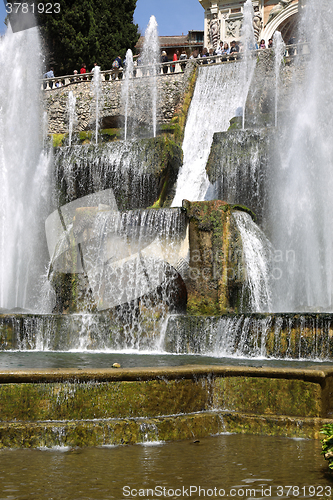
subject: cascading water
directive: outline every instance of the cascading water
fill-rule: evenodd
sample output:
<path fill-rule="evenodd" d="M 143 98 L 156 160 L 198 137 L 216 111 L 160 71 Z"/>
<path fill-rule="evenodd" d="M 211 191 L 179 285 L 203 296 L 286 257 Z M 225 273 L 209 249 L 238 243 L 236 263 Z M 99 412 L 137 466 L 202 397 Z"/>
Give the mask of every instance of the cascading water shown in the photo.
<path fill-rule="evenodd" d="M 100 67 L 95 65 L 94 69 L 93 74 L 92 84 L 94 100 L 93 107 L 94 105 L 95 127 L 95 144 L 98 145 L 98 133 L 100 116 L 101 108 L 102 84 Z"/>
<path fill-rule="evenodd" d="M 60 187 L 58 194 L 62 198 L 62 191 L 66 192 L 65 199 L 61 199 L 60 204 L 72 201 L 77 198 L 112 187 L 117 198 L 119 210 L 146 207 L 152 205 L 159 195 L 159 181 L 152 173 L 161 157 L 154 150 L 150 139 L 139 141 L 120 141 L 98 146 L 93 145 L 75 146 L 68 148 L 59 148 L 55 155 L 55 171 Z"/>
<path fill-rule="evenodd" d="M 262 312 L 271 310 L 271 274 L 270 263 L 272 259 L 273 249 L 270 243 L 260 229 L 252 220 L 249 214 L 242 212 L 234 212 L 233 216 L 235 220 L 242 239 L 243 253 L 247 275 L 246 286 L 250 299 L 250 310 L 254 312 Z M 243 293 L 247 293 L 245 289 Z"/>
<path fill-rule="evenodd" d="M 183 198 L 192 201 L 204 201 L 209 184 L 205 168 L 213 139 L 214 132 L 227 130 L 231 118 L 236 115 L 236 109 L 243 105 L 246 99 L 248 88 L 243 87 L 243 61 L 232 64 L 214 65 L 210 67 L 200 68 L 188 116 L 184 135 L 183 148 L 184 156 L 183 165 L 178 176 L 176 193 L 172 206 L 181 206 Z"/>
<path fill-rule="evenodd" d="M 332 52 L 321 48 L 323 38 L 328 47 L 332 44 L 333 5 L 326 0 L 308 0 L 303 11 L 301 32 L 305 33 L 311 47 L 304 83 L 295 87 L 295 93 L 289 117 L 281 123 L 280 134 L 277 143 L 279 161 L 276 169 L 272 192 L 271 223 L 273 230 L 272 242 L 281 255 L 281 279 L 276 281 L 274 301 L 274 309 L 282 311 L 333 310 L 333 296 L 332 292 L 333 278 L 332 248 L 333 236 L 331 216 L 333 207 L 332 200 L 333 178 L 332 174 L 333 152 L 333 111 L 332 88 L 333 73 Z"/>
<path fill-rule="evenodd" d="M 281 34 L 279 31 L 275 31 L 273 38 L 273 42 L 275 61 L 275 127 L 277 127 L 278 121 L 278 103 L 279 97 L 280 75 L 281 65 L 282 65 L 286 47 Z"/>
<path fill-rule="evenodd" d="M 142 65 L 146 67 L 144 71 L 148 71 L 150 77 L 147 82 L 147 92 L 151 102 L 151 113 L 153 137 L 156 137 L 157 127 L 157 100 L 158 96 L 157 85 L 157 76 L 160 60 L 160 51 L 158 33 L 158 25 L 155 17 L 151 16 L 145 33 L 145 37 L 142 54 Z"/>
<path fill-rule="evenodd" d="M 39 80 L 41 72 L 40 46 L 37 28 L 14 33 L 9 29 L 0 44 L 0 60 L 2 69 L 0 77 L 0 168 L 1 190 L 0 229 L 0 305 L 4 308 L 36 308 L 40 284 L 40 276 L 44 274 L 47 263 L 47 254 L 44 250 L 44 234 L 43 221 L 48 201 L 48 156 L 41 152 L 42 136 L 39 101 L 40 97 L 40 84 Z"/>
<path fill-rule="evenodd" d="M 126 53 L 126 63 L 124 75 L 124 79 L 122 87 L 122 100 L 124 104 L 125 121 L 124 122 L 124 138 L 126 142 L 128 133 L 128 120 L 129 114 L 130 100 L 133 99 L 133 89 L 131 84 L 133 80 L 133 72 L 134 68 L 133 59 L 133 54 L 131 50 L 132 49 L 128 49 Z"/>
<path fill-rule="evenodd" d="M 67 106 L 68 124 L 68 130 L 69 134 L 68 143 L 70 147 L 72 142 L 73 129 L 75 125 L 77 119 L 76 112 L 76 95 L 75 97 L 72 90 L 68 94 Z"/>

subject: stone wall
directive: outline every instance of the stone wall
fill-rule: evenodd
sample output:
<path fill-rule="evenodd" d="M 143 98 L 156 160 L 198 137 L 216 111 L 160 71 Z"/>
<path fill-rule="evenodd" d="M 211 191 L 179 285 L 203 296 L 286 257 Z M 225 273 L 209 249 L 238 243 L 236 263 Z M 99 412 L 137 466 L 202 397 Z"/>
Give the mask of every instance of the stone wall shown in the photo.
<path fill-rule="evenodd" d="M 71 90 L 76 98 L 77 123 L 74 131 L 81 131 L 89 129 L 93 126 L 95 120 L 94 109 L 94 95 L 92 82 L 88 81 L 80 83 L 75 83 L 59 88 L 43 92 L 43 106 L 48 116 L 48 130 L 49 134 L 68 132 L 67 102 L 69 93 Z M 189 63 L 184 72 L 157 76 L 158 103 L 157 116 L 158 123 L 161 124 L 169 122 L 182 103 L 193 69 L 193 64 Z M 120 80 L 102 81 L 102 93 L 101 128 L 115 128 L 121 126 L 124 119 L 124 111 L 121 101 L 121 95 L 124 82 Z M 147 95 L 148 77 L 144 77 L 131 80 L 134 88 L 133 94 L 137 102 L 142 102 L 142 96 Z M 146 112 L 143 106 L 136 106 L 137 119 L 144 124 L 146 118 Z"/>

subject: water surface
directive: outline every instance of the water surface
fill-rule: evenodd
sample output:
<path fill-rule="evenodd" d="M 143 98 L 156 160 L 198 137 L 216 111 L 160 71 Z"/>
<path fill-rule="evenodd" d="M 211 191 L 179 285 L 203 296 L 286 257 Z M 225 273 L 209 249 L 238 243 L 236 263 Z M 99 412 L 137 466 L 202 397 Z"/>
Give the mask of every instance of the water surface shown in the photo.
<path fill-rule="evenodd" d="M 328 498 L 333 482 L 328 473 L 327 463 L 320 454 L 320 442 L 311 440 L 298 440 L 279 438 L 228 434 L 202 439 L 197 443 L 186 441 L 163 444 L 68 450 L 0 450 L 0 499 L 69 500 L 98 500 L 132 498 L 145 498 L 151 500 L 157 498 L 220 498 L 218 491 L 223 489 L 230 498 Z M 166 495 L 139 495 L 139 489 L 162 491 L 165 486 Z M 195 493 L 194 487 L 205 489 L 206 495 Z M 217 496 L 207 493 L 217 487 Z M 138 495 L 133 494 L 125 495 L 130 490 L 136 490 Z M 293 486 L 288 495 L 287 486 Z M 188 494 L 183 493 L 183 488 Z"/>
<path fill-rule="evenodd" d="M 328 361 L 272 359 L 237 357 L 215 357 L 200 355 L 184 355 L 156 353 L 143 353 L 131 351 L 124 352 L 118 351 L 108 352 L 88 351 L 84 352 L 52 351 L 2 351 L 0 354 L 0 370 L 35 369 L 74 368 L 87 368 L 91 369 L 96 368 L 111 368 L 113 363 L 120 363 L 122 368 L 159 367 L 173 367 L 189 365 L 210 365 L 233 366 L 275 367 L 288 368 L 302 368 L 321 369 L 333 367 L 333 362 Z"/>

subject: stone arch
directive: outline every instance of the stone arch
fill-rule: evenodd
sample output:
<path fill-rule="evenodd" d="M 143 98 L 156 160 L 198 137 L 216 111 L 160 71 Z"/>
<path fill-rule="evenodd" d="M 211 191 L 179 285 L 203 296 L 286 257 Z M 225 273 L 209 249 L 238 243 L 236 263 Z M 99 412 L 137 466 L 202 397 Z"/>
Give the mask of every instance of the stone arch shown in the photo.
<path fill-rule="evenodd" d="M 275 17 L 272 20 L 265 28 L 262 34 L 262 38 L 266 40 L 271 39 L 276 31 L 280 31 L 286 44 L 290 38 L 295 34 L 298 19 L 299 1 L 290 5 L 284 9 Z"/>

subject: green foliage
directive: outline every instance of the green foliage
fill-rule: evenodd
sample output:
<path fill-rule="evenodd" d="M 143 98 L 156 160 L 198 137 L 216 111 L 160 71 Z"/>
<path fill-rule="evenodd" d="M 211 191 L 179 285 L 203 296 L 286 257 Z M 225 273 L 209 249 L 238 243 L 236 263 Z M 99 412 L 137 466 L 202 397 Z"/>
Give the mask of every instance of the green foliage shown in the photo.
<path fill-rule="evenodd" d="M 56 75 L 72 74 L 75 68 L 79 71 L 84 62 L 87 67 L 87 71 L 91 70 L 95 62 L 104 70 L 111 69 L 112 62 L 118 54 L 124 59 L 127 48 L 133 50 L 139 37 L 138 26 L 133 23 L 133 16 L 136 5 L 136 0 L 57 0 L 60 5 L 60 13 L 43 14 L 37 15 L 42 37 L 48 52 L 48 65 L 54 65 Z M 41 0 L 46 4 L 48 0 Z"/>
<path fill-rule="evenodd" d="M 333 423 L 331 424 L 325 424 L 321 430 L 320 432 L 326 436 L 321 442 L 322 442 L 322 454 L 324 454 L 326 460 L 328 460 L 330 469 L 333 470 Z"/>

